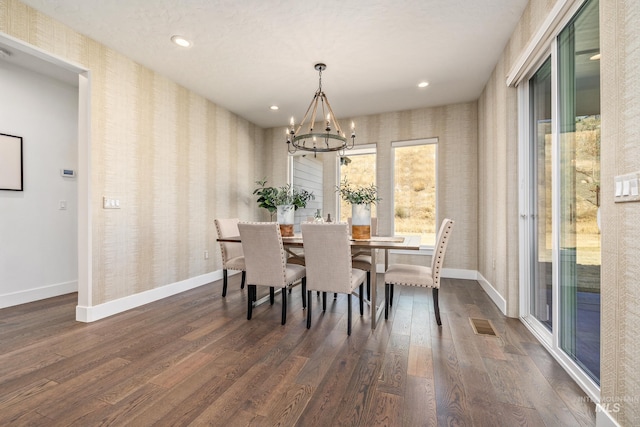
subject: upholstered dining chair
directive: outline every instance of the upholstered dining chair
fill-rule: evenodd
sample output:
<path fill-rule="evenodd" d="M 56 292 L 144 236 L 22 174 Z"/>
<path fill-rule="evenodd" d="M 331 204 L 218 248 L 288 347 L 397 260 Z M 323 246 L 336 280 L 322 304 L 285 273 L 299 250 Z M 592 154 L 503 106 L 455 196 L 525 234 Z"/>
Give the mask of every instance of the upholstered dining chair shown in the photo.
<path fill-rule="evenodd" d="M 222 297 L 225 297 L 227 292 L 228 274 L 227 270 L 233 270 L 242 271 L 241 289 L 244 289 L 246 279 L 245 262 L 243 251 L 241 243 L 235 242 L 219 242 L 221 251 L 223 267 L 223 286 Z M 229 237 L 235 237 L 239 236 L 238 224 L 240 219 L 232 218 L 230 219 L 214 219 L 217 232 L 218 239 Z"/>
<path fill-rule="evenodd" d="M 270 287 L 270 303 L 274 304 L 274 291 L 276 287 L 282 288 L 282 325 L 286 324 L 287 302 L 287 288 L 301 280 L 302 286 L 302 299 L 303 307 L 306 307 L 306 271 L 304 266 L 287 263 L 287 258 L 278 224 L 274 222 L 262 223 L 248 223 L 240 222 L 238 226 L 245 258 L 247 276 L 248 298 L 247 320 L 252 318 L 253 305 L 256 298 L 258 285 Z"/>
<path fill-rule="evenodd" d="M 363 315 L 363 285 L 366 275 L 365 271 L 353 268 L 351 258 L 351 249 L 348 231 L 348 225 L 344 223 L 302 223 L 301 227 L 305 254 L 307 275 L 307 328 L 311 328 L 312 306 L 311 294 L 313 290 L 322 292 L 323 311 L 326 311 L 326 293 L 329 292 L 346 294 L 348 302 L 348 313 L 347 334 L 351 334 L 352 315 L 351 296 L 354 290 L 359 286 L 360 314 Z"/>
<path fill-rule="evenodd" d="M 443 220 L 439 229 L 430 267 L 417 265 L 399 264 L 390 264 L 385 273 L 385 320 L 388 316 L 389 306 L 392 302 L 394 285 L 400 285 L 432 288 L 435 315 L 437 324 L 442 325 L 439 310 L 438 294 L 440 285 L 440 277 L 448 241 L 452 231 L 454 221 L 448 218 Z"/>
<path fill-rule="evenodd" d="M 371 257 L 370 250 L 364 250 L 364 249 L 353 255 L 353 267 L 362 270 L 366 271 L 367 279 L 367 299 L 370 299 L 370 288 L 371 262 Z M 371 221 L 371 236 L 378 236 L 377 229 L 377 218 L 372 216 Z M 351 231 L 351 216 L 348 218 L 349 228 Z"/>

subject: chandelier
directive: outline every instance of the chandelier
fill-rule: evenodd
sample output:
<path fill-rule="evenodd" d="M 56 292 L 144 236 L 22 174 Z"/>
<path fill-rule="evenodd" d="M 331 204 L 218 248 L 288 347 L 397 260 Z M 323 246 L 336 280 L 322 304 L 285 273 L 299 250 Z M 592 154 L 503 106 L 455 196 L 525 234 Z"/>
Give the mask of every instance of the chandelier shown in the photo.
<path fill-rule="evenodd" d="M 310 151 L 315 153 L 322 152 L 343 151 L 346 149 L 353 149 L 355 142 L 355 126 L 353 122 L 351 124 L 351 131 L 350 142 L 348 140 L 335 116 L 328 100 L 322 89 L 322 71 L 326 70 L 326 65 L 322 63 L 317 63 L 314 67 L 319 73 L 319 86 L 302 120 L 297 127 L 292 116 L 289 127 L 285 130 L 287 147 L 290 154 L 294 154 L 297 150 Z M 324 123 L 324 131 L 314 131 L 313 127 L 316 121 L 316 115 L 320 113 L 321 117 L 320 123 Z M 303 128 L 308 119 L 308 128 L 304 129 Z M 320 103 L 320 109 L 317 108 Z M 334 129 L 332 133 L 332 125 Z"/>

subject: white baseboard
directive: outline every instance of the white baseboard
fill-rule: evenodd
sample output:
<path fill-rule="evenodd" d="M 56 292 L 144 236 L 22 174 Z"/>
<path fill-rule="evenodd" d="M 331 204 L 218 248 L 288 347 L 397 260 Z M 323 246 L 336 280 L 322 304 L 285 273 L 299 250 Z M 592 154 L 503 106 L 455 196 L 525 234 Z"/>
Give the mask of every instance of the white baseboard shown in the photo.
<path fill-rule="evenodd" d="M 76 320 L 82 322 L 92 322 L 126 311 L 161 299 L 222 279 L 222 270 L 218 270 L 206 274 L 184 280 L 136 294 L 94 306 L 87 307 L 78 305 L 76 308 Z M 233 272 L 234 275 L 240 272 Z M 233 275 L 230 270 L 229 275 Z"/>
<path fill-rule="evenodd" d="M 90 307 L 82 306 L 76 306 L 76 320 L 83 322 L 93 322 L 140 306 L 204 285 L 222 278 L 222 271 L 218 270 L 213 272 L 140 293 L 132 295 L 116 300 Z M 469 280 L 477 280 L 502 313 L 506 315 L 506 301 L 484 277 L 478 271 L 459 269 L 443 269 L 442 277 Z M 236 274 L 240 272 L 230 272 L 230 274 Z"/>
<path fill-rule="evenodd" d="M 0 295 L 0 309 L 3 308 L 10 307 L 40 300 L 76 292 L 78 291 L 78 285 L 77 280 L 45 286 L 31 289 Z"/>
<path fill-rule="evenodd" d="M 596 404 L 596 427 L 621 427 L 612 416 L 611 413 L 599 404 Z"/>
<path fill-rule="evenodd" d="M 480 284 L 483 289 L 488 295 L 500 310 L 503 315 L 507 315 L 506 305 L 506 301 L 502 295 L 478 272 L 475 273 L 477 274 L 476 279 Z"/>
<path fill-rule="evenodd" d="M 443 268 L 442 273 L 442 278 L 449 278 L 469 280 L 477 280 L 478 272 L 474 270 L 456 269 L 447 268 Z"/>

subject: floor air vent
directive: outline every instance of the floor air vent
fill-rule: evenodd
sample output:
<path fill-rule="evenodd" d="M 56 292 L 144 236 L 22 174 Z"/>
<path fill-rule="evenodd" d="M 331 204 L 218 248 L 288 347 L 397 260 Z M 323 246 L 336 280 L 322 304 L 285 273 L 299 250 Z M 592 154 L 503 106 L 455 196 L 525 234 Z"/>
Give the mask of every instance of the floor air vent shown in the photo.
<path fill-rule="evenodd" d="M 486 319 L 469 318 L 473 329 L 476 334 L 481 335 L 493 336 L 497 336 L 497 335 L 490 321 Z"/>

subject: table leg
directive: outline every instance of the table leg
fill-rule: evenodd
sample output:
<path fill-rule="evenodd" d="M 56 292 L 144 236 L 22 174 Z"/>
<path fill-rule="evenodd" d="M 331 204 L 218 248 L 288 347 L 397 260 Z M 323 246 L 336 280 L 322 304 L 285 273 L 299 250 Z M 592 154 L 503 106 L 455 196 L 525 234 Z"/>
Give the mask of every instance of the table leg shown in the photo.
<path fill-rule="evenodd" d="M 370 284 L 371 289 L 370 293 L 371 301 L 370 299 L 371 321 L 371 328 L 372 330 L 376 328 L 377 318 L 377 271 L 376 264 L 377 262 L 376 251 L 375 249 L 371 251 L 371 261 Z"/>

